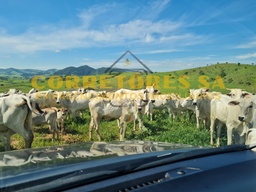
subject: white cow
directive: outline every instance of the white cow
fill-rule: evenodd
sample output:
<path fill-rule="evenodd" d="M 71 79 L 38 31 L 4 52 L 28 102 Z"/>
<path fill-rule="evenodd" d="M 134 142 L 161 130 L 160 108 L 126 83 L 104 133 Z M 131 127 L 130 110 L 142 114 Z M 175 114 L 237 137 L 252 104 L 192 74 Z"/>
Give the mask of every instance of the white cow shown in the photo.
<path fill-rule="evenodd" d="M 256 128 L 251 128 L 247 131 L 247 135 L 245 144 L 248 145 L 255 145 L 256 143 Z"/>
<path fill-rule="evenodd" d="M 212 94 L 208 94 L 206 93 L 210 90 L 208 89 L 201 88 L 199 89 L 190 89 L 190 96 L 193 100 L 193 105 L 197 106 L 195 108 L 195 109 L 197 124 L 197 128 L 201 127 L 200 126 L 200 121 L 203 121 L 206 128 L 209 129 L 210 127 L 210 105 L 212 97 Z"/>
<path fill-rule="evenodd" d="M 139 124 L 139 128 L 141 131 L 143 127 L 145 128 L 142 121 L 142 116 L 148 114 L 148 110 L 149 110 L 147 103 L 150 101 L 146 100 L 148 98 L 147 93 L 148 95 L 147 91 L 144 90 L 142 93 L 136 94 L 136 97 L 135 97 L 135 93 L 133 96 L 131 93 L 132 97 L 132 98 L 136 98 L 139 99 L 139 100 L 144 98 L 144 100 L 145 101 L 141 102 L 141 106 L 139 108 L 139 112 L 136 120 L 135 118 L 134 121 L 133 131 L 136 131 L 136 121 L 137 119 Z M 99 91 L 99 97 L 100 97 L 111 99 L 115 99 L 115 92 L 111 91 Z M 131 99 L 126 95 L 119 95 L 123 93 L 122 90 L 120 93 L 119 91 L 117 95 L 116 93 L 116 99 L 118 100 L 127 99 Z M 128 92 L 124 93 L 127 94 L 127 93 Z M 134 91 L 133 89 L 132 91 Z M 135 91 L 137 91 L 136 89 Z M 127 92 L 127 89 L 126 90 Z"/>
<path fill-rule="evenodd" d="M 114 92 L 115 93 L 110 92 L 105 94 L 108 95 L 108 98 L 121 101 L 124 100 L 128 99 L 129 100 L 135 100 L 139 101 L 143 100 L 144 103 L 142 109 L 140 113 L 137 117 L 137 119 L 139 122 L 139 127 L 141 130 L 144 126 L 142 122 L 142 115 L 144 115 L 146 113 L 147 109 L 145 109 L 146 105 L 147 102 L 152 101 L 154 102 L 154 96 L 156 92 L 158 92 L 159 91 L 155 89 L 154 84 L 151 86 L 147 86 L 143 89 L 136 90 L 124 89 L 120 89 Z M 136 122 L 134 122 L 134 129 L 135 131 L 136 123 Z M 136 121 L 135 119 L 134 121 Z"/>
<path fill-rule="evenodd" d="M 220 144 L 220 140 L 219 142 L 221 129 L 225 124 L 227 128 L 227 144 L 230 145 L 232 144 L 232 139 L 233 131 L 235 131 L 235 143 L 242 143 L 244 142 L 242 138 L 239 137 L 241 137 L 246 133 L 247 129 L 247 125 L 251 120 L 252 115 L 243 116 L 244 112 L 247 114 L 252 114 L 251 106 L 246 104 L 251 102 L 251 98 L 240 98 L 239 100 L 235 100 L 226 95 L 222 95 L 211 100 L 211 124 L 210 128 L 211 136 L 211 140 L 210 142 L 212 146 L 213 144 L 213 135 L 215 124 L 217 124 L 217 146 L 221 145 Z M 241 109 L 244 108 L 243 110 Z"/>
<path fill-rule="evenodd" d="M 90 99 L 97 97 L 98 97 L 99 93 L 97 91 L 91 90 L 87 90 L 86 93 L 78 94 L 74 94 L 71 92 L 63 91 L 57 92 L 57 97 L 56 102 L 57 104 L 61 104 L 62 106 L 63 107 L 67 109 L 71 112 L 72 118 L 77 117 L 80 111 L 90 108 L 89 107 L 89 103 Z"/>
<path fill-rule="evenodd" d="M 55 135 L 57 135 L 57 139 L 59 139 L 59 132 L 57 124 L 57 113 L 58 109 L 54 107 L 50 107 L 52 108 L 45 108 L 41 110 L 45 113 L 41 114 L 37 115 L 38 114 L 32 114 L 32 123 L 35 127 L 36 126 L 47 124 L 49 125 L 49 129 L 51 133 L 52 131 L 53 137 L 53 139 L 55 139 Z"/>
<path fill-rule="evenodd" d="M 180 105 L 182 108 L 183 109 L 187 111 L 189 115 L 189 120 L 191 120 L 192 115 L 195 115 L 196 113 L 196 107 L 197 106 L 193 105 L 193 99 L 190 97 L 185 97 L 187 98 L 182 98 L 179 100 L 180 104 Z"/>
<path fill-rule="evenodd" d="M 43 108 L 51 107 L 55 107 L 56 100 L 54 95 L 55 91 L 53 90 L 42 91 L 30 90 L 30 93 L 26 94 L 30 99 L 32 102 L 36 103 L 37 110 L 41 113 L 44 113 L 40 110 Z"/>
<path fill-rule="evenodd" d="M 10 150 L 10 139 L 13 134 L 18 133 L 24 138 L 25 142 L 25 148 L 30 148 L 32 144 L 34 137 L 32 129 L 32 111 L 34 110 L 31 104 L 31 102 L 29 98 L 23 95 L 18 94 L 15 94 L 4 97 L 0 97 L 0 133 L 2 141 L 4 142 L 5 150 Z"/>
<path fill-rule="evenodd" d="M 64 131 L 64 122 L 68 115 L 68 111 L 67 109 L 62 107 L 63 108 L 58 109 L 57 114 L 57 121 L 56 119 L 58 127 L 58 128 L 61 132 L 62 134 Z"/>
<path fill-rule="evenodd" d="M 6 94 L 10 95 L 11 94 L 22 94 L 23 92 L 17 89 L 13 88 L 12 88 L 8 90 Z"/>
<path fill-rule="evenodd" d="M 154 109 L 160 110 L 165 109 L 167 109 L 170 117 L 173 117 L 171 116 L 176 114 L 177 105 L 176 107 L 176 100 L 173 99 L 171 94 L 159 94 L 152 97 L 154 98 L 150 100 L 147 105 L 147 114 L 150 118 L 151 122 L 153 119 L 153 113 Z"/>
<path fill-rule="evenodd" d="M 240 105 L 241 109 L 241 113 L 238 118 L 239 118 L 240 121 L 244 121 L 249 122 L 248 127 L 250 128 L 255 127 L 256 123 L 256 96 L 254 95 L 246 94 L 246 96 L 244 96 L 244 98 L 237 100 L 241 102 L 237 103 Z"/>
<path fill-rule="evenodd" d="M 99 141 L 101 141 L 100 128 L 100 122 L 102 118 L 106 119 L 107 120 L 112 120 L 117 119 L 118 121 L 118 126 L 120 129 L 120 140 L 124 140 L 122 139 L 125 138 L 126 127 L 126 123 L 132 121 L 137 118 L 138 112 L 138 102 L 129 99 L 117 100 L 112 100 L 105 98 L 93 98 L 89 103 L 89 107 L 91 116 L 91 120 L 89 128 L 89 138 L 91 141 L 92 137 L 92 129 L 95 128 L 97 136 Z"/>

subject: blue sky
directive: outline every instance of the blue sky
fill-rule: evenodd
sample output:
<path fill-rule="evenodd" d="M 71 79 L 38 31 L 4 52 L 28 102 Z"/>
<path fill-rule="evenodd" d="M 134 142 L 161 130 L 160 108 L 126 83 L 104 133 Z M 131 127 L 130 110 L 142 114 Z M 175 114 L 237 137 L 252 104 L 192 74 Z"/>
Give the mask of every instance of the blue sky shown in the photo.
<path fill-rule="evenodd" d="M 219 62 L 225 62 L 256 63 L 256 0 L 126 0 L 122 1 L 88 0 L 0 0 L 0 68 L 6 68 L 11 67 L 23 69 L 49 69 L 53 68 L 62 69 L 69 66 L 75 66 L 88 65 L 94 68 L 107 67 L 117 60 L 126 50 L 130 50 L 134 54 L 153 71 L 169 71 L 196 67 Z M 116 66 L 120 67 L 127 66 L 124 61 L 128 58 L 132 67 L 140 65 L 131 55 L 127 54 Z"/>

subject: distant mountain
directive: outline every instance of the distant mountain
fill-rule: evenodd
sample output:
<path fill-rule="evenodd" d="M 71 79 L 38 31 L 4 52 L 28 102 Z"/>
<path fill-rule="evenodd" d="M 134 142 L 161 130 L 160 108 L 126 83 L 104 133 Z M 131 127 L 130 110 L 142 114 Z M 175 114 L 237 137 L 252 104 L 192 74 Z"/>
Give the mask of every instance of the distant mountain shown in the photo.
<path fill-rule="evenodd" d="M 103 74 L 107 72 L 110 73 L 114 72 L 117 73 L 129 72 L 140 71 L 145 71 L 145 69 L 130 69 L 114 68 L 110 69 L 107 67 L 103 67 L 96 69 L 93 68 L 87 65 L 83 65 L 85 66 L 75 67 L 67 67 L 63 69 L 59 70 L 55 69 L 42 70 L 32 69 L 22 69 L 10 68 L 4 69 L 0 68 L 0 76 L 6 76 L 8 77 L 15 76 L 19 77 L 30 78 L 37 75 L 42 75 L 46 77 L 53 75 L 63 76 L 72 75 L 81 76 L 90 75 Z"/>
<path fill-rule="evenodd" d="M 56 71 L 58 70 L 56 69 L 43 70 L 31 69 L 24 69 L 8 68 L 6 69 L 0 68 L 0 75 L 3 76 L 9 76 L 7 77 L 14 76 L 23 77 L 27 78 L 32 77 L 36 75 L 42 75 L 47 76 L 51 75 Z"/>
<path fill-rule="evenodd" d="M 53 75 L 74 75 L 78 76 L 89 75 L 95 74 L 96 70 L 96 69 L 93 68 L 88 66 L 89 65 L 83 65 L 85 66 L 75 67 L 68 67 L 61 70 L 56 71 Z"/>

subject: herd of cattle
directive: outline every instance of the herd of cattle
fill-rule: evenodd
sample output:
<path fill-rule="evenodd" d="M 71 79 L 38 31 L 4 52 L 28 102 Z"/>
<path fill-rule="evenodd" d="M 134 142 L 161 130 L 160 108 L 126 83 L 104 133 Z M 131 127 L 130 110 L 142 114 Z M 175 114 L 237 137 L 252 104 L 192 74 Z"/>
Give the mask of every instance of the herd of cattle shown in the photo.
<path fill-rule="evenodd" d="M 128 122 L 134 122 L 134 130 L 138 121 L 140 130 L 143 126 L 142 115 L 148 115 L 151 121 L 153 118 L 153 112 L 157 109 L 167 109 L 169 113 L 170 118 L 178 118 L 182 113 L 190 114 L 190 118 L 195 115 L 198 129 L 201 123 L 205 128 L 210 130 L 211 139 L 209 144 L 213 145 L 213 135 L 216 129 L 217 137 L 216 146 L 220 146 L 220 134 L 223 127 L 227 128 L 227 145 L 232 144 L 232 137 L 235 143 L 243 143 L 250 144 L 256 141 L 256 95 L 239 89 L 230 89 L 230 93 L 224 94 L 217 92 L 210 92 L 207 88 L 193 89 L 189 90 L 190 96 L 186 98 L 180 98 L 179 95 L 171 94 L 162 94 L 152 85 L 139 90 L 120 89 L 112 92 L 89 90 L 81 88 L 74 91 L 56 91 L 52 90 L 44 91 L 39 91 L 33 88 L 27 93 L 23 93 L 15 89 L 11 89 L 5 93 L 0 93 L 0 138 L 6 150 L 10 150 L 10 139 L 13 134 L 18 133 L 25 139 L 25 148 L 30 148 L 34 138 L 33 127 L 37 125 L 47 123 L 53 134 L 53 140 L 56 135 L 59 139 L 59 132 L 64 129 L 64 121 L 70 114 L 72 118 L 76 117 L 81 111 L 89 109 L 91 118 L 89 126 L 89 139 L 92 140 L 92 131 L 95 129 L 99 142 L 102 139 L 99 126 L 102 119 L 111 120 L 116 119 L 120 132 L 120 140 L 125 139 L 126 126 Z"/>

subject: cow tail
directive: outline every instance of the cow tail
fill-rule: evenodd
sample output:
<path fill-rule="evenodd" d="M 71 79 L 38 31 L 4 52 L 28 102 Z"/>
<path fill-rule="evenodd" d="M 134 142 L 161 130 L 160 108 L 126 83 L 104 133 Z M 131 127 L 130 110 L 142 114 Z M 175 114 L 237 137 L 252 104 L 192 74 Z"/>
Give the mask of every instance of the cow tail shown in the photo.
<path fill-rule="evenodd" d="M 24 96 L 23 100 L 24 99 L 25 99 L 30 110 L 33 111 L 33 107 L 32 106 L 29 98 Z"/>
<path fill-rule="evenodd" d="M 18 107 L 26 104 L 30 110 L 31 111 L 36 114 L 38 115 L 38 113 L 34 112 L 34 108 L 32 106 L 29 98 L 25 96 L 22 96 L 23 102 L 21 104 L 15 105 Z M 36 102 L 35 107 L 40 113 L 40 114 L 44 113 L 39 107 L 37 103 Z"/>
<path fill-rule="evenodd" d="M 22 102 L 22 103 L 14 105 L 17 107 L 24 106 L 22 105 L 27 105 L 32 112 L 33 110 L 33 109 L 30 102 L 29 98 L 25 97 L 27 96 L 22 96 L 23 101 Z"/>

